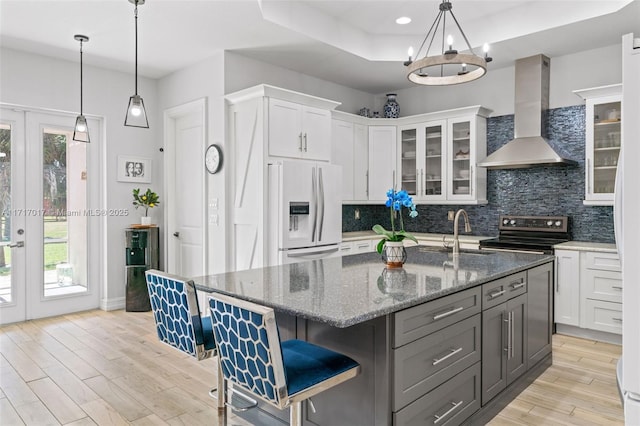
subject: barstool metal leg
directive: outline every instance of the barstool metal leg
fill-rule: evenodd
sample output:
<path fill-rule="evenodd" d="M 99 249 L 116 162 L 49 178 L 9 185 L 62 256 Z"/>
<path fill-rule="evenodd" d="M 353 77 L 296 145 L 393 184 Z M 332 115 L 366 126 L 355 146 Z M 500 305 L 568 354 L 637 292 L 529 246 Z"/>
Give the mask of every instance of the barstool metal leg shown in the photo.
<path fill-rule="evenodd" d="M 225 410 L 226 406 L 227 385 L 223 374 L 221 364 L 218 356 L 218 363 L 217 361 L 218 369 L 217 377 L 218 387 L 218 393 L 217 404 L 218 410 Z"/>
<path fill-rule="evenodd" d="M 302 403 L 303 402 L 299 401 L 294 403 L 290 406 L 290 426 L 301 426 L 302 424 Z"/>

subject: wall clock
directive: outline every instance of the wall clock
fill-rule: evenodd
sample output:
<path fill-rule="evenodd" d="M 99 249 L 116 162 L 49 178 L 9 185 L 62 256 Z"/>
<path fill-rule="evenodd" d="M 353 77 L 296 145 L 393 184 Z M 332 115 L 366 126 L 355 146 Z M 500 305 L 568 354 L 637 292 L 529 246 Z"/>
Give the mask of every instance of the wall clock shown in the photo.
<path fill-rule="evenodd" d="M 214 174 L 221 170 L 222 162 L 222 152 L 220 147 L 214 144 L 212 144 L 207 148 L 205 156 L 205 164 L 206 168 L 209 173 Z"/>

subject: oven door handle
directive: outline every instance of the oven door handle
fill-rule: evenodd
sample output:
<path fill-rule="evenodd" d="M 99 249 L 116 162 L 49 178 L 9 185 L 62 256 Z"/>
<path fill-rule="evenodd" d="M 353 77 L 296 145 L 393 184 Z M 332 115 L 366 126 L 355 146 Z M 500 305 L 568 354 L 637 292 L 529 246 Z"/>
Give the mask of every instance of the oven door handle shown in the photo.
<path fill-rule="evenodd" d="M 545 252 L 540 250 L 524 250 L 512 249 L 502 248 L 484 247 L 480 247 L 480 250 L 486 251 L 507 252 L 518 253 L 539 254 L 545 254 Z"/>

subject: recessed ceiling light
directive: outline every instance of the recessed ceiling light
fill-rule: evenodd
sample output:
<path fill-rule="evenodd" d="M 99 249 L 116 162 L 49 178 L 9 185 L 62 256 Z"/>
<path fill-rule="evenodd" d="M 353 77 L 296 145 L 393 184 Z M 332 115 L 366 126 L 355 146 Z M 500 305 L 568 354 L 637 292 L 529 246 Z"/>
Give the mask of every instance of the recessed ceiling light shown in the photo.
<path fill-rule="evenodd" d="M 410 23 L 411 22 L 411 18 L 404 16 L 396 19 L 396 23 L 400 25 L 405 25 Z"/>

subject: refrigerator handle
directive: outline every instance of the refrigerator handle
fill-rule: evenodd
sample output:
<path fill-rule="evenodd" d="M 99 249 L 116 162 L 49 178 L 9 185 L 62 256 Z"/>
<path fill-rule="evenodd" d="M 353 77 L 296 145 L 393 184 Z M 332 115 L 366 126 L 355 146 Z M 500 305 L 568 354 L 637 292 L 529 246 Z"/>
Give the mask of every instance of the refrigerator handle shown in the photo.
<path fill-rule="evenodd" d="M 313 224 L 311 238 L 311 242 L 315 242 L 316 229 L 317 221 L 317 211 L 318 207 L 317 202 L 317 194 L 316 173 L 316 169 L 315 166 L 312 170 L 312 199 L 314 215 L 312 221 Z"/>
<path fill-rule="evenodd" d="M 318 196 L 320 212 L 319 215 L 319 219 L 318 242 L 322 242 L 322 236 L 324 219 L 325 209 L 325 200 L 323 180 L 322 172 L 322 168 L 318 166 L 318 176 L 319 196 Z"/>

